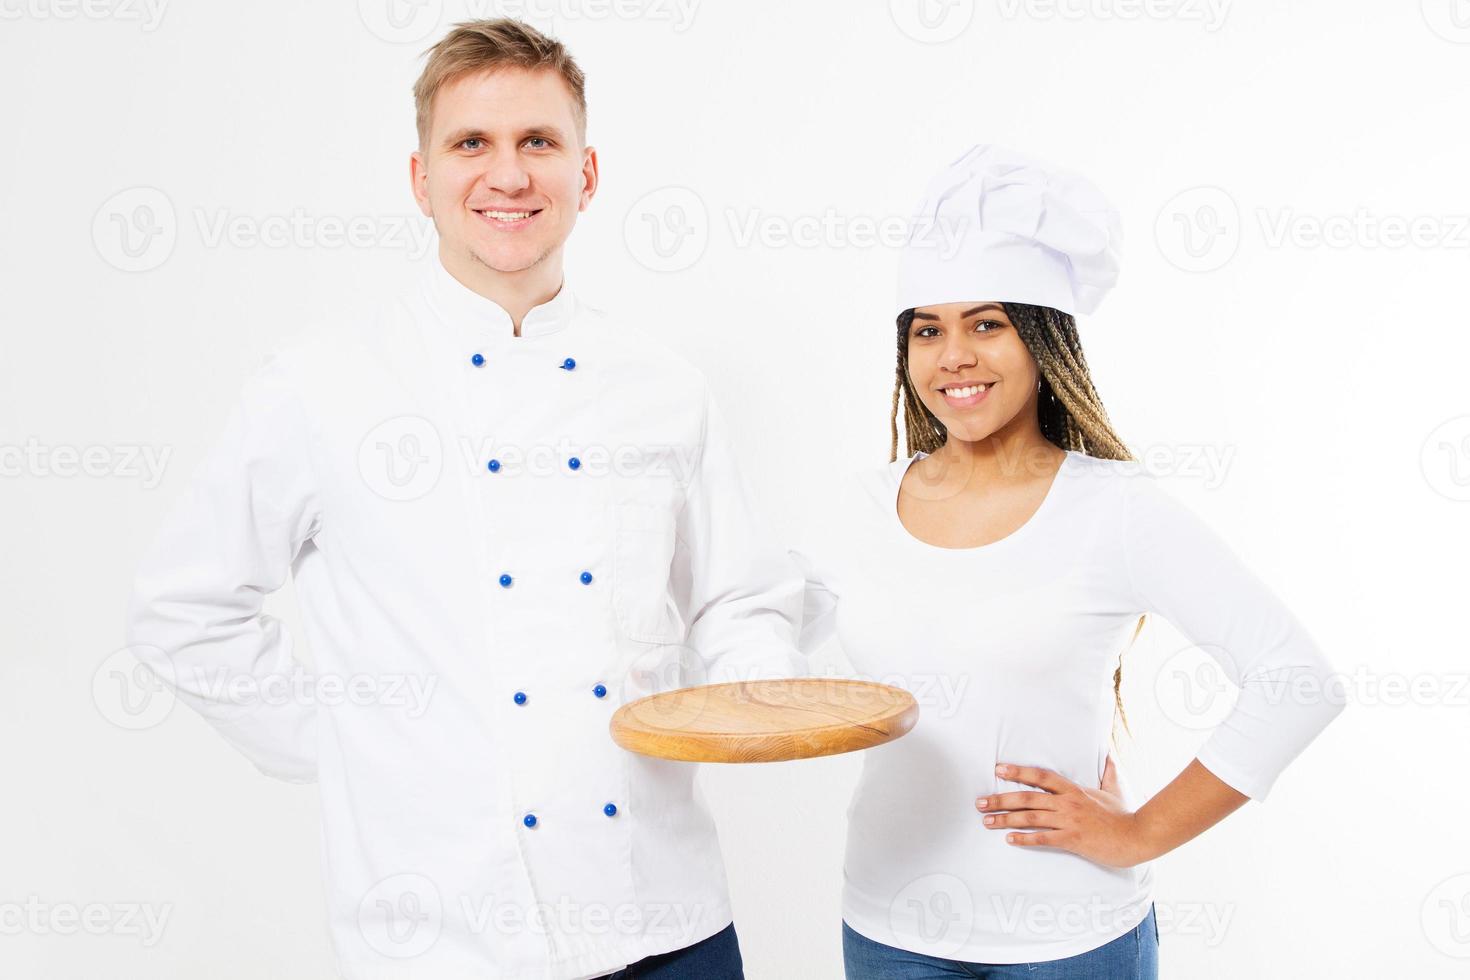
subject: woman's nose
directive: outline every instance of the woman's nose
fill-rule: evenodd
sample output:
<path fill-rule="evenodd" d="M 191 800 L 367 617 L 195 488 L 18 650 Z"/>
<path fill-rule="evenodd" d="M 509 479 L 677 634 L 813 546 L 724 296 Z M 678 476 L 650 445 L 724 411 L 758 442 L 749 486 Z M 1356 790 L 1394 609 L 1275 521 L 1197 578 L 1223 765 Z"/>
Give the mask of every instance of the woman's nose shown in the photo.
<path fill-rule="evenodd" d="M 941 354 L 939 363 L 943 367 L 953 371 L 960 370 L 974 365 L 976 360 L 973 350 L 966 345 L 957 341 L 948 342 Z"/>

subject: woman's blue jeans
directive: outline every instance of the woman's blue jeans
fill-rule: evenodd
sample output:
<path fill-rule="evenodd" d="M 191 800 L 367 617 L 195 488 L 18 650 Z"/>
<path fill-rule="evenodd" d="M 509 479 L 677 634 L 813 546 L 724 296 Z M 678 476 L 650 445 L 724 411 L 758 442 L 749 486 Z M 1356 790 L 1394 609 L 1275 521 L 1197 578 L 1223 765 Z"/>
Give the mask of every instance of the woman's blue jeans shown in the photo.
<path fill-rule="evenodd" d="M 1023 977 L 1032 980 L 1158 980 L 1158 930 L 1152 905 L 1148 914 L 1132 931 L 1096 949 L 1063 959 L 1028 963 L 992 965 L 943 959 L 897 949 L 866 938 L 843 923 L 843 952 L 847 980 L 949 980 L 953 978 L 992 980 L 1016 980 Z"/>

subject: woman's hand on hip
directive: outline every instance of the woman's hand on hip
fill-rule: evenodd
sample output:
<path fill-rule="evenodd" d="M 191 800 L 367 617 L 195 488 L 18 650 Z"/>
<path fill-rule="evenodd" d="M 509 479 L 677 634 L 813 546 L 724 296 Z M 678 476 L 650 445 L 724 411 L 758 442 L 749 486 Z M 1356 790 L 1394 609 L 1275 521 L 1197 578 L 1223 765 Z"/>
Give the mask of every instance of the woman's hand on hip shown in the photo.
<path fill-rule="evenodd" d="M 1006 792 L 977 798 L 976 805 L 988 828 L 1007 832 L 1007 843 L 1022 847 L 1046 846 L 1064 849 L 1109 867 L 1131 867 L 1154 857 L 1137 815 L 1124 807 L 1111 756 L 1107 758 L 1100 789 L 1079 786 L 1050 769 L 1003 764 L 996 766 L 997 776 L 1036 787 L 1041 791 Z"/>

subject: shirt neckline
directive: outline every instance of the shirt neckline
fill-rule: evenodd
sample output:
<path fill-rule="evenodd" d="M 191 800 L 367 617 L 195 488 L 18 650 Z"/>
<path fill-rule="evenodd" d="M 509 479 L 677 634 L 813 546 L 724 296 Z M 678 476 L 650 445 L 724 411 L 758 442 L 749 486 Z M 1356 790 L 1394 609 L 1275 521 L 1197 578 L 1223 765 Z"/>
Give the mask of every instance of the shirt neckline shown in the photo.
<path fill-rule="evenodd" d="M 898 536 L 910 542 L 912 546 L 931 552 L 959 555 L 972 555 L 992 550 L 1011 544 L 1024 536 L 1042 521 L 1057 496 L 1062 479 L 1077 456 L 1084 455 L 1074 450 L 1065 450 L 1066 455 L 1062 461 L 1037 509 L 1017 528 L 1005 536 L 995 541 L 980 545 L 965 547 L 948 547 L 932 544 L 918 538 L 903 524 L 898 511 L 898 503 L 904 477 L 915 462 L 931 454 L 920 451 L 915 453 L 898 469 L 888 506 L 888 521 Z"/>
<path fill-rule="evenodd" d="M 557 333 L 570 324 L 577 307 L 576 297 L 564 279 L 557 293 L 548 301 L 530 309 L 522 319 L 520 337 L 516 337 L 512 319 L 505 309 L 492 300 L 479 294 L 455 278 L 437 257 L 429 259 L 425 280 L 428 297 L 436 313 L 457 332 L 474 342 L 530 339 Z"/>

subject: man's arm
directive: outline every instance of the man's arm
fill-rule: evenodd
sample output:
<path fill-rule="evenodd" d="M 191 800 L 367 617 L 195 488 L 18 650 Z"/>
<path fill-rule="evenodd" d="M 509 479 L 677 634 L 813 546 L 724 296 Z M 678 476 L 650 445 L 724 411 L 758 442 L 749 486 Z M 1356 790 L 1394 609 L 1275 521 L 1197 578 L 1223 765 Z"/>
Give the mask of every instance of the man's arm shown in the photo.
<path fill-rule="evenodd" d="M 320 530 L 319 500 L 311 461 L 309 424 L 276 359 L 270 359 L 249 377 L 221 437 L 198 468 L 139 566 L 128 605 L 126 635 L 133 653 L 265 774 L 291 782 L 312 782 L 316 779 L 315 702 L 300 694 L 301 667 L 292 655 L 293 640 L 280 621 L 261 612 L 265 596 L 283 585 L 301 548 Z"/>
<path fill-rule="evenodd" d="M 803 577 L 750 506 L 750 490 L 735 459 L 724 419 L 706 386 L 702 447 L 676 525 L 674 572 L 678 594 L 687 594 L 688 644 L 703 663 L 706 683 L 782 678 L 805 675 L 805 661 L 795 645 L 802 618 Z"/>

